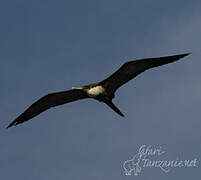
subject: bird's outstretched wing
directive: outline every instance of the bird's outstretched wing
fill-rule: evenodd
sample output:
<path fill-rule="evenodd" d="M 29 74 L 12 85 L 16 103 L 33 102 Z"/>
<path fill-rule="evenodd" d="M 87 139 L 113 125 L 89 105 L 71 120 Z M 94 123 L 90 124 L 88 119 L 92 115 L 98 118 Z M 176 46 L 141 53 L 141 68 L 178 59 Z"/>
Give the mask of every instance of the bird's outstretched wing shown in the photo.
<path fill-rule="evenodd" d="M 81 99 L 88 98 L 89 96 L 81 89 L 73 89 L 71 90 L 53 93 L 48 94 L 44 96 L 40 99 L 34 103 L 15 120 L 6 128 L 8 128 L 12 126 L 15 126 L 28 120 L 36 116 L 46 110 L 52 107 L 60 105 L 74 101 Z"/>
<path fill-rule="evenodd" d="M 178 55 L 168 56 L 153 58 L 141 59 L 133 61 L 126 62 L 126 63 L 122 65 L 119 69 L 110 76 L 104 80 L 99 83 L 103 85 L 104 85 L 108 90 L 110 93 L 114 93 L 119 87 L 126 83 L 130 80 L 134 78 L 139 74 L 143 72 L 148 69 L 152 68 L 166 64 L 171 63 L 180 59 L 190 54 L 191 53 L 185 53 L 187 54 L 182 54 Z"/>

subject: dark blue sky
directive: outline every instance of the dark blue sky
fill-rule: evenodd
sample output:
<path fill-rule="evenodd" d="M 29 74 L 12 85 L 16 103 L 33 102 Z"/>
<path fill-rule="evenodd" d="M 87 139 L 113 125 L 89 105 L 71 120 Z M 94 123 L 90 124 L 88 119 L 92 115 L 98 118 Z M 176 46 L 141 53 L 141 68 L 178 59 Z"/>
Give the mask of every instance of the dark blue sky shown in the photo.
<path fill-rule="evenodd" d="M 145 168 L 139 177 L 125 177 L 122 167 L 124 161 L 135 155 L 138 149 L 143 144 L 161 146 L 166 152 L 166 159 L 189 159 L 201 157 L 200 133 L 201 125 L 201 79 L 201 50 L 201 20 L 201 1 L 168 0 L 170 1 L 107 0 L 98 1 L 92 0 L 67 0 L 50 1 L 28 0 L 9 1 L 1 0 L 0 5 L 0 93 L 1 97 L 0 106 L 0 177 L 5 180 L 13 179 L 46 180 L 83 179 L 118 180 L 135 178 L 140 180 L 149 178 L 154 179 L 199 179 L 201 175 L 200 162 L 197 168 L 174 168 L 167 174 L 156 168 Z M 101 80 L 117 69 L 126 61 L 139 58 L 169 55 L 186 52 L 193 52 L 190 56 L 178 62 L 145 72 L 121 88 L 117 93 L 114 102 L 127 117 L 122 118 L 116 114 L 103 104 L 90 100 L 80 101 L 54 108 L 17 127 L 6 130 L 5 127 L 31 104 L 46 93 L 65 90 Z"/>

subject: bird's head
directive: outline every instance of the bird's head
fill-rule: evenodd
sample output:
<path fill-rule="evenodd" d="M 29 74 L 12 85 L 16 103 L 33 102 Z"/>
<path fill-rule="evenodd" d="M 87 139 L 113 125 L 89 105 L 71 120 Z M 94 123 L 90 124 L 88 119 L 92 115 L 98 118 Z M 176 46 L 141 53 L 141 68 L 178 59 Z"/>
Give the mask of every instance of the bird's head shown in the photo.
<path fill-rule="evenodd" d="M 81 87 L 84 89 L 90 89 L 90 86 L 89 85 L 85 85 Z"/>

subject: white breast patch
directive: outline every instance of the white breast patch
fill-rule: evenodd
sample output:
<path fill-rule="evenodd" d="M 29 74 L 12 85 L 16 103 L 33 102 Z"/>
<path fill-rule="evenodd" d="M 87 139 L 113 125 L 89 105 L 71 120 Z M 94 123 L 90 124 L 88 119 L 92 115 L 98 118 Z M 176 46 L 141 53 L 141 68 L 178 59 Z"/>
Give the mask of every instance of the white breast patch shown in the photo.
<path fill-rule="evenodd" d="M 90 88 L 87 92 L 90 97 L 95 97 L 99 95 L 100 94 L 104 93 L 105 91 L 105 89 L 101 86 L 95 86 L 97 87 Z"/>

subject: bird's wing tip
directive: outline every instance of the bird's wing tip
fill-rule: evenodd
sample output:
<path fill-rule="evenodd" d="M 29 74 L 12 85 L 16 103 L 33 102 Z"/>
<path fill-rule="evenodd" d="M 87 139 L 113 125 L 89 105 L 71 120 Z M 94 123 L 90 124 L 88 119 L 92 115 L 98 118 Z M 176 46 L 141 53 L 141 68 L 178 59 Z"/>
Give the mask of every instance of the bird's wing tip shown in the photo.
<path fill-rule="evenodd" d="M 6 128 L 7 129 L 13 126 L 16 126 L 18 124 L 17 121 L 14 121 L 10 123 Z"/>
<path fill-rule="evenodd" d="M 191 52 L 182 54 L 184 56 L 182 57 L 187 56 L 193 53 Z"/>
<path fill-rule="evenodd" d="M 177 57 L 179 59 L 183 58 L 193 53 L 190 52 L 189 53 L 185 53 L 176 55 L 175 57 Z"/>
<path fill-rule="evenodd" d="M 13 126 L 11 125 L 9 125 L 5 128 L 7 129 Z"/>
<path fill-rule="evenodd" d="M 11 124 L 7 126 L 6 129 L 7 129 L 13 126 L 13 124 Z"/>

